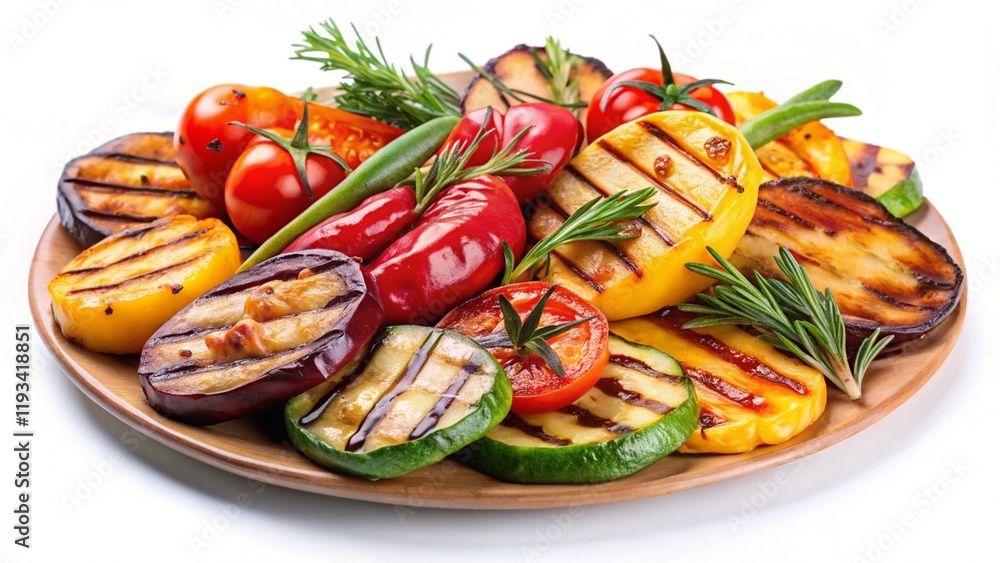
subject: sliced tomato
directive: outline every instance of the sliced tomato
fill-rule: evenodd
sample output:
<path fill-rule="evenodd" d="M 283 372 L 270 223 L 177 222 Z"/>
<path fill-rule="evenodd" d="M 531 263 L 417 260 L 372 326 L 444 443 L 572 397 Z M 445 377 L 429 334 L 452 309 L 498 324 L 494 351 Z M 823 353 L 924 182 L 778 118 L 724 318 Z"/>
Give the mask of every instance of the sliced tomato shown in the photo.
<path fill-rule="evenodd" d="M 553 292 L 545 306 L 539 327 L 563 324 L 591 317 L 592 319 L 546 341 L 560 359 L 566 375 L 562 378 L 537 354 L 518 353 L 511 348 L 499 347 L 489 349 L 504 368 L 513 387 L 513 400 L 511 411 L 517 413 L 538 413 L 552 411 L 569 405 L 593 387 L 608 361 L 608 321 L 598 309 L 571 291 L 560 286 Z M 499 298 L 502 294 L 508 299 L 523 320 L 552 285 L 544 282 L 524 282 L 492 289 L 464 303 L 445 316 L 437 326 L 461 332 L 475 339 L 506 330 Z"/>
<path fill-rule="evenodd" d="M 310 137 L 321 138 L 323 143 L 331 145 L 331 150 L 341 156 L 349 166 L 353 169 L 381 148 L 404 133 L 404 131 L 393 126 L 347 111 L 317 103 L 309 103 L 309 112 L 310 120 L 309 129 Z M 290 98 L 297 115 L 302 116 L 304 103 L 301 98 Z"/>

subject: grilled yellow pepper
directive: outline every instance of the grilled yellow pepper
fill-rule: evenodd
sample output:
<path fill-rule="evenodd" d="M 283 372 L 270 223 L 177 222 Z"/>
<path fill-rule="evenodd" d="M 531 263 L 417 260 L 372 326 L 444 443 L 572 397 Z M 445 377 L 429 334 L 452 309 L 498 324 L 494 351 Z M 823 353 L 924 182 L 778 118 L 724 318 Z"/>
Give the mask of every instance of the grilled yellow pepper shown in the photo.
<path fill-rule="evenodd" d="M 816 177 L 851 187 L 853 184 L 850 161 L 840 139 L 828 128 L 817 120 L 798 127 L 782 137 L 757 149 L 756 154 L 765 171 L 765 181 L 780 177 Z M 734 92 L 725 94 L 734 111 L 738 127 L 757 115 L 775 108 L 778 104 L 761 93 L 747 92 Z"/>
<path fill-rule="evenodd" d="M 145 227 L 127 230 L 109 237 L 87 249 L 67 264 L 49 284 L 53 315 L 65 337 L 93 351 L 118 354 L 139 353 L 146 341 L 163 323 L 196 298 L 234 274 L 241 263 L 239 248 L 233 232 L 217 219 L 198 220 L 194 217 L 184 215 L 157 221 Z"/>
<path fill-rule="evenodd" d="M 546 281 L 565 285 L 598 307 L 611 320 L 633 317 L 690 299 L 712 281 L 688 271 L 684 265 L 689 262 L 714 263 L 705 248 L 709 245 L 726 257 L 733 251 L 754 213 L 762 170 L 748 143 L 737 129 L 705 113 L 689 111 L 667 111 L 644 116 L 605 135 L 579 153 L 554 180 L 529 223 L 529 234 L 537 240 L 555 231 L 570 214 L 590 200 L 625 190 L 631 192 L 653 186 L 657 187 L 656 206 L 624 229 L 636 237 L 616 242 L 585 241 L 566 244 L 551 252 L 549 269 L 540 273 Z"/>
<path fill-rule="evenodd" d="M 672 308 L 658 314 L 612 323 L 611 330 L 622 337 L 657 349 L 674 357 L 694 383 L 700 407 L 698 427 L 678 451 L 694 453 L 740 453 L 764 445 L 782 443 L 802 432 L 820 417 L 826 407 L 827 389 L 824 377 L 820 372 L 780 352 L 761 340 L 732 325 L 686 331 L 682 326 L 691 317 Z"/>

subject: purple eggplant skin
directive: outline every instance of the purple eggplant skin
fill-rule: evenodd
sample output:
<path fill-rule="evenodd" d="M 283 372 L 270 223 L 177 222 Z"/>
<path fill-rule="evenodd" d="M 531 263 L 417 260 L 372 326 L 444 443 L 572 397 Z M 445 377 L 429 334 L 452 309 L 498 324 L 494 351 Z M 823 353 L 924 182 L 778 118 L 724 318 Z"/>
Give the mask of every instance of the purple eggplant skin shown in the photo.
<path fill-rule="evenodd" d="M 377 286 L 367 270 L 353 259 L 341 253 L 327 250 L 310 250 L 279 255 L 234 276 L 193 302 L 160 328 L 145 345 L 140 361 L 139 372 L 140 383 L 148 403 L 161 414 L 192 424 L 209 425 L 265 411 L 280 406 L 288 399 L 310 389 L 336 373 L 364 350 L 381 325 L 384 312 Z M 158 388 L 159 382 L 201 369 L 214 369 L 215 365 L 199 365 L 194 361 L 171 366 L 166 369 L 154 365 L 154 347 L 165 341 L 191 333 L 190 327 L 175 334 L 174 327 L 187 311 L 217 297 L 255 287 L 272 280 L 293 280 L 306 267 L 315 273 L 332 272 L 342 278 L 346 285 L 345 291 L 329 302 L 325 308 L 335 306 L 344 310 L 334 327 L 319 338 L 305 345 L 313 349 L 298 359 L 272 369 L 237 387 L 211 393 L 200 393 L 193 389 L 187 393 L 166 392 Z M 205 327 L 204 333 L 225 329 L 230 327 Z"/>

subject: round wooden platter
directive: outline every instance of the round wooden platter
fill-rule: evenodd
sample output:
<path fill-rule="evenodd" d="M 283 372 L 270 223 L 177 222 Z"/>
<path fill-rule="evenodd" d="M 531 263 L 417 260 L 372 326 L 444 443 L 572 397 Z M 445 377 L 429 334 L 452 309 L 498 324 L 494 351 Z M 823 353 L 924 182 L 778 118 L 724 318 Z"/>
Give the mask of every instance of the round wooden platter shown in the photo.
<path fill-rule="evenodd" d="M 46 228 L 37 247 L 29 275 L 29 300 L 38 331 L 58 359 L 65 365 L 73 382 L 98 404 L 130 426 L 187 455 L 224 470 L 272 484 L 338 497 L 395 504 L 470 509 L 524 509 L 613 502 L 666 494 L 730 479 L 793 461 L 836 443 L 876 422 L 915 393 L 943 363 L 958 338 L 964 318 L 967 298 L 964 293 L 956 310 L 940 326 L 920 339 L 904 344 L 899 352 L 875 362 L 866 377 L 864 399 L 852 404 L 841 392 L 831 392 L 826 412 L 817 423 L 789 442 L 736 455 L 672 455 L 630 477 L 608 483 L 589 485 L 518 485 L 497 481 L 450 460 L 400 478 L 373 482 L 327 472 L 294 451 L 261 420 L 243 419 L 208 427 L 191 426 L 159 416 L 145 401 L 139 385 L 135 358 L 122 358 L 90 352 L 64 339 L 52 319 L 47 283 L 83 248 L 64 231 L 55 216 Z M 945 247 L 964 270 L 964 264 L 957 244 L 945 221 L 929 203 L 908 219 L 928 236 Z"/>

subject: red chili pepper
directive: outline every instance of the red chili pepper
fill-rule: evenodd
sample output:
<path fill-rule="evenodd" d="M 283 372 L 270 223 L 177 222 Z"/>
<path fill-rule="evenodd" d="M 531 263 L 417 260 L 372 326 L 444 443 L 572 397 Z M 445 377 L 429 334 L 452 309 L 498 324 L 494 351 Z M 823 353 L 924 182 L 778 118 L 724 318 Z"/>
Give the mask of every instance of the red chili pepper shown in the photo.
<path fill-rule="evenodd" d="M 568 109 L 544 103 L 527 103 L 510 107 L 505 116 L 493 110 L 491 121 L 486 127 L 495 131 L 485 138 L 474 153 L 467 166 L 477 166 L 487 162 L 494 151 L 507 144 L 521 131 L 530 127 L 528 131 L 514 146 L 514 150 L 526 149 L 531 154 L 531 158 L 547 161 L 551 164 L 551 169 L 540 174 L 525 176 L 502 176 L 503 180 L 508 184 L 521 204 L 527 203 L 546 189 L 574 155 L 583 138 L 581 124 Z M 461 120 L 443 145 L 444 149 L 457 142 L 471 142 L 482 126 L 488 108 L 482 108 L 467 115 Z"/>
<path fill-rule="evenodd" d="M 525 246 L 525 226 L 517 200 L 508 185 L 496 176 L 484 175 L 446 187 L 431 203 L 417 221 L 412 229 L 387 248 L 370 266 L 370 271 L 380 289 L 386 313 L 384 324 L 431 324 L 457 305 L 487 289 L 503 269 L 502 243 L 506 242 L 518 257 Z"/>
<path fill-rule="evenodd" d="M 338 251 L 349 256 L 358 257 L 367 262 L 374 259 L 405 232 L 413 223 L 417 217 L 415 212 L 416 200 L 414 191 L 407 187 L 398 187 L 369 197 L 352 210 L 331 216 L 293 241 L 283 252 L 290 252 L 308 249 L 325 249 Z"/>

